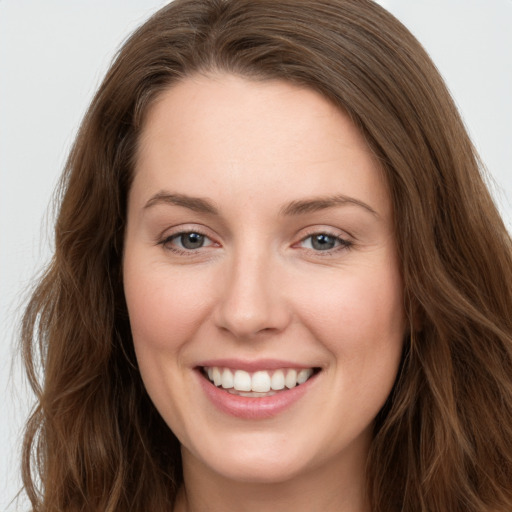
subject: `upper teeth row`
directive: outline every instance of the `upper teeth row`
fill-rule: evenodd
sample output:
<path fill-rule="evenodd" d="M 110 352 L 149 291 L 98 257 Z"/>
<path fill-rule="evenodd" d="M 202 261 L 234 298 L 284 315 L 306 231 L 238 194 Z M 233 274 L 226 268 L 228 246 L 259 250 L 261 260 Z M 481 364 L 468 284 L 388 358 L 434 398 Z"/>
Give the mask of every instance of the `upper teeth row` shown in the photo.
<path fill-rule="evenodd" d="M 268 392 L 272 389 L 277 391 L 285 388 L 292 388 L 299 384 L 306 382 L 313 373 L 313 368 L 303 369 L 279 369 L 272 372 L 266 371 L 258 371 L 251 373 L 241 370 L 232 370 L 227 368 L 213 367 L 204 367 L 209 379 L 217 386 L 227 389 L 233 388 L 238 391 Z"/>

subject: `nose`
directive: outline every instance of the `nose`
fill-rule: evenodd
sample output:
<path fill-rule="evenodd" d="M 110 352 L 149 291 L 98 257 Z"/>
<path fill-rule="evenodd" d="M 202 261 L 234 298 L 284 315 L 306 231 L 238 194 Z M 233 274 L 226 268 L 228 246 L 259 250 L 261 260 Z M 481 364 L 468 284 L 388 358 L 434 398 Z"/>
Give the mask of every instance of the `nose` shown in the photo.
<path fill-rule="evenodd" d="M 226 273 L 215 315 L 217 326 L 224 331 L 228 331 L 238 339 L 251 339 L 263 333 L 277 333 L 283 331 L 289 323 L 291 318 L 291 312 L 283 288 L 282 269 L 272 259 L 268 254 L 250 254 L 244 253 L 234 259 Z"/>

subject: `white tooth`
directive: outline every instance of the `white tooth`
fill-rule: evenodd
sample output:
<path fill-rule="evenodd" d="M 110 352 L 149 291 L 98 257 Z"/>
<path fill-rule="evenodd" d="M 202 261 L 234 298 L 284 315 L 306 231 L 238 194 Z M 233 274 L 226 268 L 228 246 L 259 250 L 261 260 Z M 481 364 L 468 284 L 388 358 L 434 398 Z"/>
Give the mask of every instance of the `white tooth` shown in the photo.
<path fill-rule="evenodd" d="M 234 379 L 233 386 L 236 390 L 241 391 L 251 391 L 251 378 L 250 374 L 245 371 L 241 370 L 236 370 L 234 375 Z"/>
<path fill-rule="evenodd" d="M 270 391 L 271 385 L 271 380 L 268 372 L 264 371 L 258 371 L 253 374 L 252 379 L 252 391 L 261 392 L 266 392 Z"/>
<path fill-rule="evenodd" d="M 233 387 L 233 373 L 227 368 L 223 370 L 222 375 L 222 386 L 224 389 L 228 389 Z"/>
<path fill-rule="evenodd" d="M 285 385 L 285 379 L 283 370 L 278 370 L 273 373 L 271 380 L 271 388 L 274 390 L 280 390 L 284 389 Z"/>
<path fill-rule="evenodd" d="M 214 367 L 213 370 L 212 375 L 215 386 L 220 386 L 222 382 L 222 376 L 220 371 L 218 367 Z"/>
<path fill-rule="evenodd" d="M 207 369 L 207 373 L 208 377 L 212 382 L 213 380 L 213 369 L 212 367 L 208 367 Z"/>
<path fill-rule="evenodd" d="M 302 384 L 308 380 L 311 375 L 312 375 L 313 371 L 312 369 L 303 369 L 301 370 L 300 370 L 297 376 L 297 382 L 298 384 Z"/>
<path fill-rule="evenodd" d="M 291 389 L 292 388 L 296 386 L 297 382 L 297 374 L 296 370 L 292 369 L 291 369 L 287 371 L 285 379 L 285 383 L 286 387 Z"/>

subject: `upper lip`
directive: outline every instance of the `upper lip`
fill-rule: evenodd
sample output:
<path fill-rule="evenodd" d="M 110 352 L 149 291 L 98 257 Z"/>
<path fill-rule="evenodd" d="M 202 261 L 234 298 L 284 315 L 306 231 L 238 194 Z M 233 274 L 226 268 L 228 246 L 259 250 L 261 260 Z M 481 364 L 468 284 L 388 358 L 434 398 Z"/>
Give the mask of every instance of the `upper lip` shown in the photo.
<path fill-rule="evenodd" d="M 200 367 L 219 367 L 244 370 L 248 372 L 254 372 L 262 370 L 274 370 L 288 368 L 301 369 L 314 368 L 317 366 L 294 362 L 288 360 L 270 359 L 245 360 L 229 358 L 224 358 L 222 359 L 214 359 L 201 361 L 195 366 Z"/>

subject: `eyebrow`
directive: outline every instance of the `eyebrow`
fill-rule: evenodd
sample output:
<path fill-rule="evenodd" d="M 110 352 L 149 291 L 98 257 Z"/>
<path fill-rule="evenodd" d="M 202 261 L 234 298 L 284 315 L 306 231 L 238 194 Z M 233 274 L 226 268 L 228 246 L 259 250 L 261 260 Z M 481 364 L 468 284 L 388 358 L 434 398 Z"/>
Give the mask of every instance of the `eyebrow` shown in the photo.
<path fill-rule="evenodd" d="M 280 214 L 284 216 L 298 216 L 340 206 L 353 205 L 363 208 L 378 218 L 379 214 L 367 204 L 357 199 L 342 195 L 334 195 L 309 198 L 293 201 L 281 208 Z M 212 202 L 206 199 L 177 193 L 171 193 L 163 191 L 156 194 L 149 199 L 145 205 L 144 209 L 160 204 L 167 204 L 184 207 L 196 212 L 214 215 L 219 215 L 219 210 Z"/>
<path fill-rule="evenodd" d="M 144 206 L 145 209 L 160 204 L 169 204 L 184 207 L 196 212 L 214 215 L 218 215 L 218 210 L 214 205 L 214 204 L 207 200 L 202 198 L 194 197 L 183 194 L 160 192 L 150 198 Z"/>
<path fill-rule="evenodd" d="M 281 210 L 281 214 L 285 216 L 293 216 L 311 213 L 339 206 L 354 205 L 363 208 L 378 218 L 379 214 L 367 204 L 357 199 L 342 195 L 333 195 L 335 196 L 317 197 L 293 201 L 287 205 Z"/>

